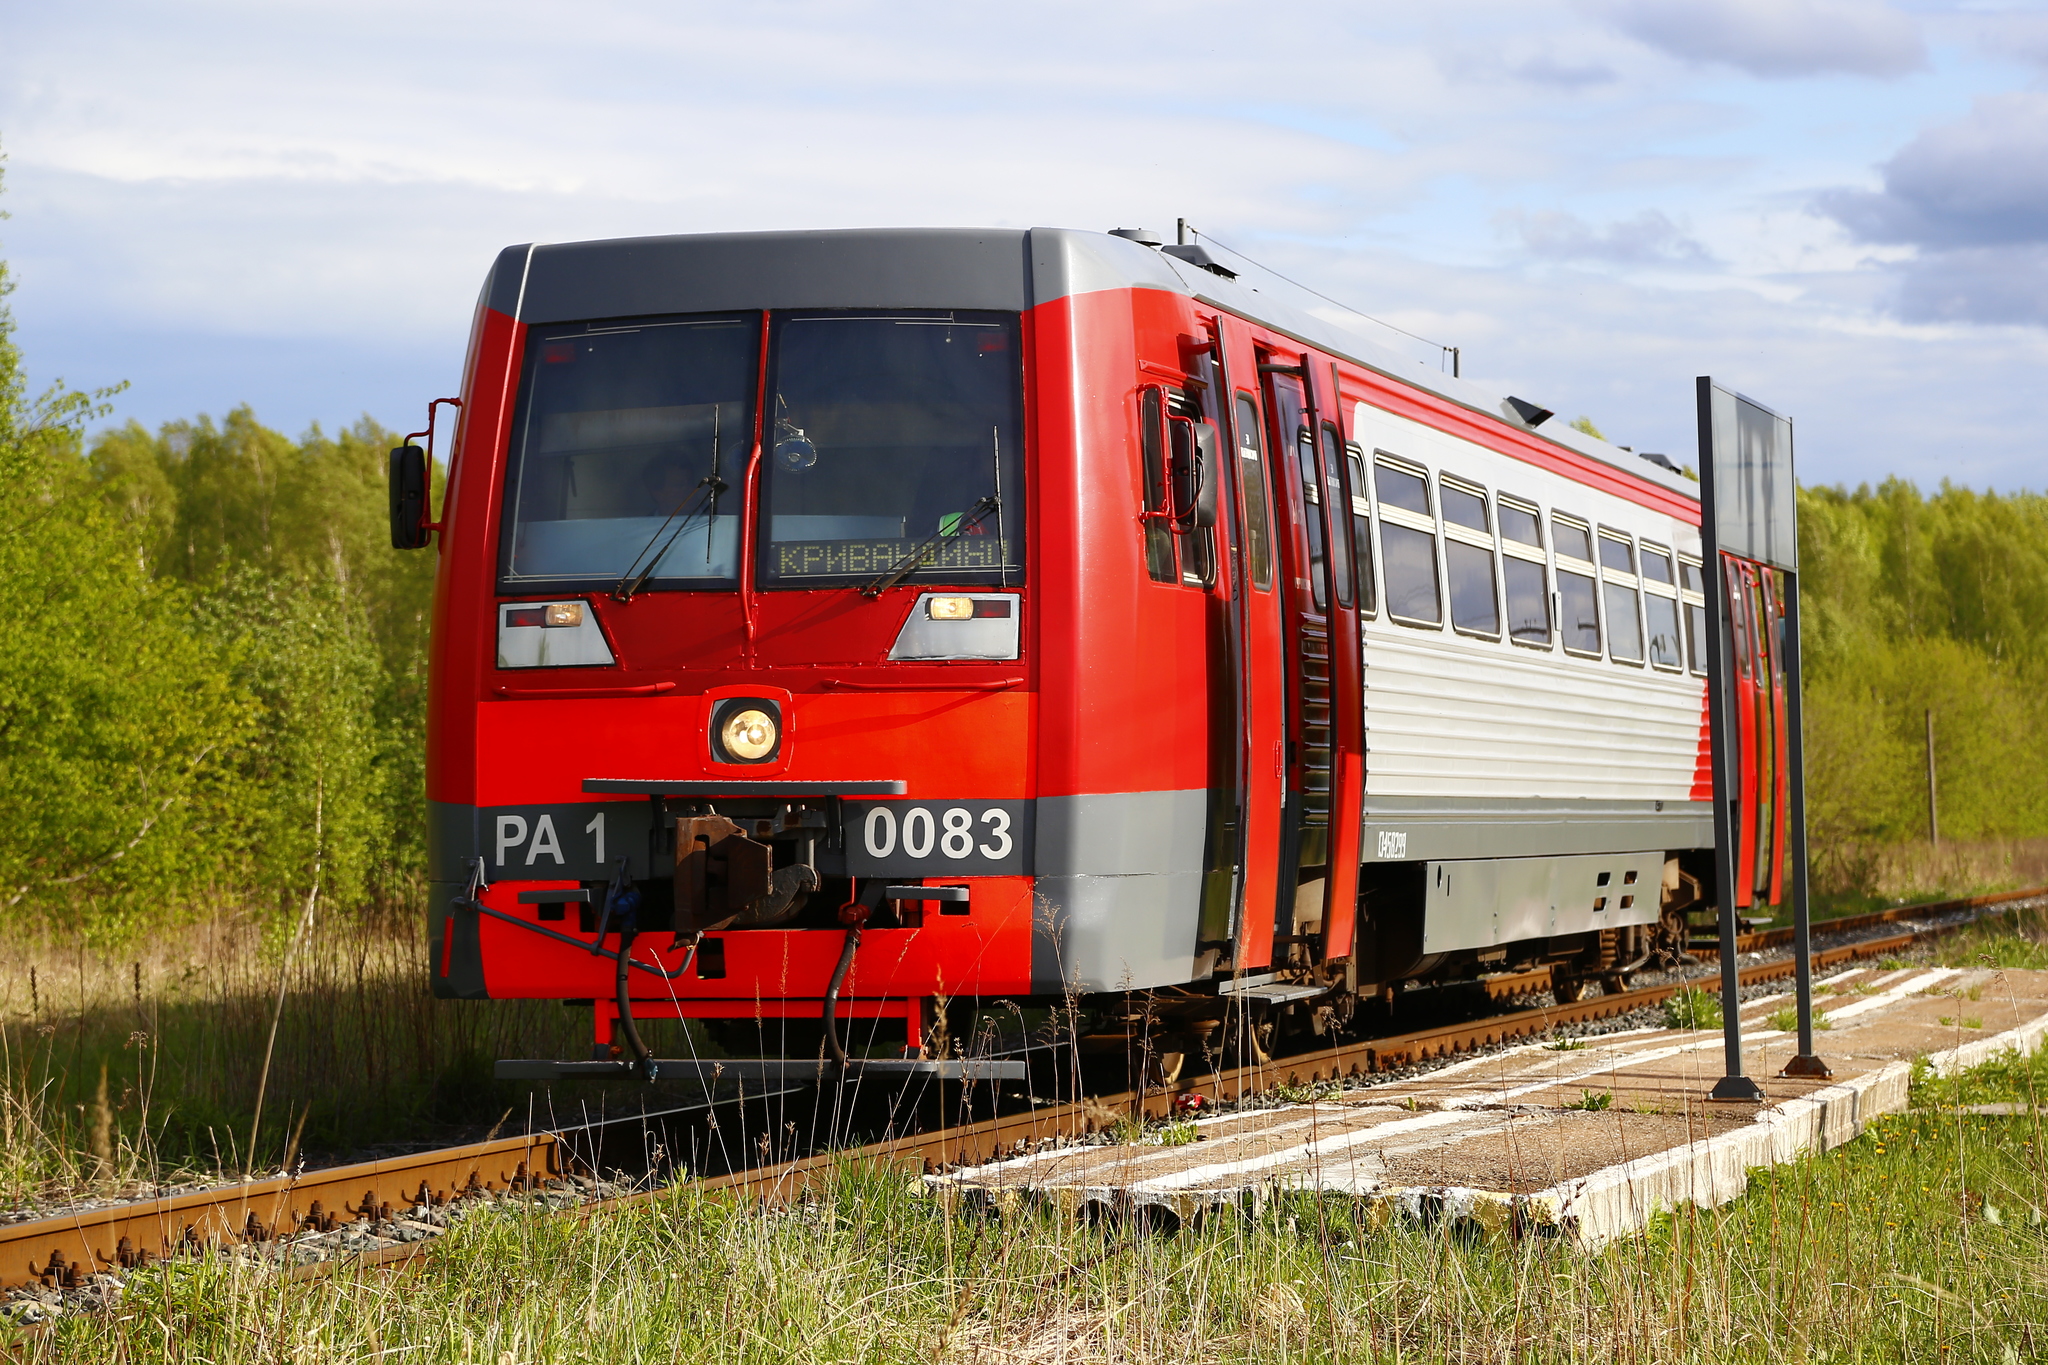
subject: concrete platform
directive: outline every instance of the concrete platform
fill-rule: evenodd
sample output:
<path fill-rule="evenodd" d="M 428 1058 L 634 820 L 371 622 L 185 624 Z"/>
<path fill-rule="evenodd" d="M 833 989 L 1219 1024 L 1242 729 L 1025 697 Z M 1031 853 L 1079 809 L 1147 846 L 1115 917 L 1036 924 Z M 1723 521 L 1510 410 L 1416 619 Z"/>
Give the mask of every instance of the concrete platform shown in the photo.
<path fill-rule="evenodd" d="M 1766 1091 L 1765 1104 L 1712 1102 L 1706 1096 L 1723 1071 L 1721 1031 L 1641 1030 L 1607 1035 L 1570 1049 L 1535 1043 L 1453 1065 L 1415 1079 L 1351 1091 L 1336 1099 L 1196 1120 L 1193 1142 L 1062 1147 L 927 1178 L 947 1199 L 1006 1207 L 1037 1200 L 1085 1216 L 1134 1216 L 1172 1227 L 1226 1209 L 1254 1208 L 1279 1190 L 1316 1190 L 1357 1197 L 1385 1219 L 1467 1220 L 1485 1229 L 1556 1235 L 1590 1248 L 1637 1231 L 1658 1211 L 1686 1203 L 1714 1206 L 1742 1193 L 1751 1170 L 1847 1142 L 1876 1116 L 1905 1109 L 1914 1061 L 1924 1056 L 1940 1075 L 1973 1066 L 2011 1048 L 2031 1052 L 2048 1032 L 2048 972 L 1863 969 L 1816 981 L 1816 1008 L 1832 1025 L 1816 1034 L 1817 1050 L 1835 1073 L 1827 1082 L 1778 1076 L 1796 1050 L 1796 1036 L 1768 1028 L 1769 1015 L 1792 1004 L 1790 991 L 1744 1005 L 1745 1069 Z"/>

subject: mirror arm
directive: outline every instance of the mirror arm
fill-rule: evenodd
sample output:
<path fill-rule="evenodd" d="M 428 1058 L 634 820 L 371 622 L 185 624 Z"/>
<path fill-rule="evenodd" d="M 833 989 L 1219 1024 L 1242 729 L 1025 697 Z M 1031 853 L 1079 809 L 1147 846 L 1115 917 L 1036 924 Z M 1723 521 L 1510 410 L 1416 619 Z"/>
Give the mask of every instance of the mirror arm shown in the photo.
<path fill-rule="evenodd" d="M 442 529 L 443 522 L 439 520 L 427 520 L 431 513 L 431 482 L 434 457 L 437 411 L 440 406 L 447 405 L 461 411 L 464 405 L 462 399 L 455 397 L 443 397 L 429 401 L 427 426 L 424 430 L 407 434 L 401 442 L 401 448 L 411 447 L 418 438 L 425 436 L 427 443 L 424 449 L 426 477 L 426 486 L 422 493 L 421 519 L 418 525 L 421 547 L 425 545 L 428 537 Z"/>

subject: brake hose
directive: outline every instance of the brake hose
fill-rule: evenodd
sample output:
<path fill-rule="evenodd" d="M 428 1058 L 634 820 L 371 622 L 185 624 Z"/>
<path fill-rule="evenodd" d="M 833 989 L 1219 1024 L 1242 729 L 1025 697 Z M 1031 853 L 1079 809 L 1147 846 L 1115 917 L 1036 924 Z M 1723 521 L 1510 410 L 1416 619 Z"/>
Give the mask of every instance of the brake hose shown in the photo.
<path fill-rule="evenodd" d="M 637 1066 L 646 1081 L 651 1083 L 657 1079 L 658 1067 L 639 1034 L 631 1010 L 628 987 L 631 944 L 637 935 L 630 911 L 620 929 L 620 944 L 615 979 L 615 994 L 618 1023 Z"/>
<path fill-rule="evenodd" d="M 839 1036 L 836 1009 L 839 993 L 850 970 L 861 938 L 862 926 L 869 913 L 868 908 L 856 899 L 849 899 L 838 911 L 838 918 L 848 926 L 841 953 L 830 978 L 823 1002 L 822 1015 L 826 1043 L 831 1056 L 842 1074 L 848 1069 L 849 1059 Z"/>

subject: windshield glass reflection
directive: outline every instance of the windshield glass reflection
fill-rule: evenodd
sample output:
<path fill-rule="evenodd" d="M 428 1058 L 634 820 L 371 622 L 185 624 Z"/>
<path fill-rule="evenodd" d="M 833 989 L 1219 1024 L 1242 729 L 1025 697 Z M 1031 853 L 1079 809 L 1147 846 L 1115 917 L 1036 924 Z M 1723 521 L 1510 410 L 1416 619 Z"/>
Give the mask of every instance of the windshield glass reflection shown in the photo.
<path fill-rule="evenodd" d="M 984 584 L 1021 581 L 1023 518 L 1018 325 L 1014 315 L 995 313 L 890 313 L 784 313 L 775 319 L 763 464 L 760 578 L 764 585 L 812 587 L 863 584 L 907 567 L 906 581 Z"/>

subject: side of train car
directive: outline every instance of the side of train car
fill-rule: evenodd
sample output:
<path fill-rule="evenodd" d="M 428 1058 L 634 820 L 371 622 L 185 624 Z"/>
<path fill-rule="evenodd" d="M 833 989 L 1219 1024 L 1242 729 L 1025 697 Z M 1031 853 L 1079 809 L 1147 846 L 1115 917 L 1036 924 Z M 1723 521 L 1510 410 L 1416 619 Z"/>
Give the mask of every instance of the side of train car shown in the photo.
<path fill-rule="evenodd" d="M 1037 229 L 726 234 L 507 248 L 479 300 L 439 535 L 428 740 L 434 991 L 445 996 L 593 999 L 600 1047 L 619 1017 L 818 1018 L 830 987 L 841 1017 L 900 1021 L 906 1047 L 924 1047 L 947 1001 L 1147 994 L 1198 1027 L 1227 999 L 1315 1013 L 1320 1027 L 1397 984 L 1549 962 L 1563 985 L 1627 970 L 1713 894 L 1704 694 L 1702 563 L 1695 485 L 1622 449 L 1541 423 L 1541 409 L 1415 365 L 1229 276 L 1199 249 Z M 1740 905 L 1774 900 L 1783 857 L 1776 585 L 1764 568 L 1725 559 L 1745 702 Z M 622 992 L 601 949 L 625 946 L 642 969 Z"/>

